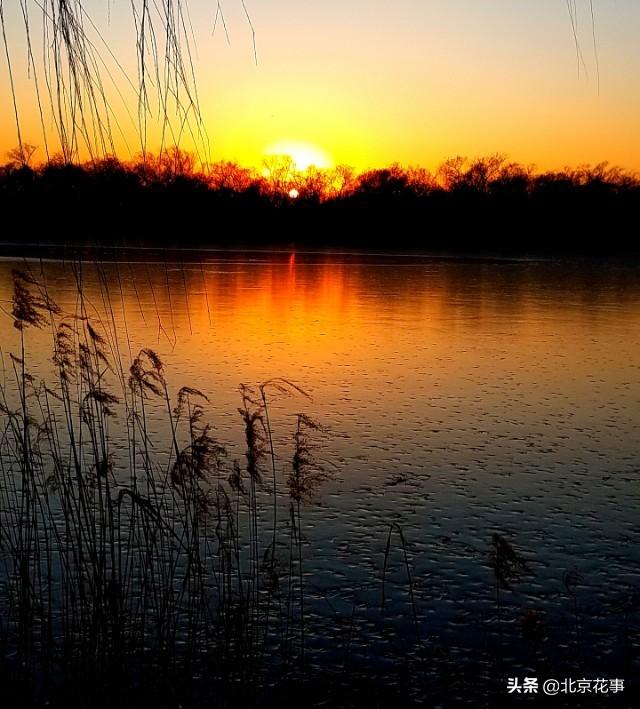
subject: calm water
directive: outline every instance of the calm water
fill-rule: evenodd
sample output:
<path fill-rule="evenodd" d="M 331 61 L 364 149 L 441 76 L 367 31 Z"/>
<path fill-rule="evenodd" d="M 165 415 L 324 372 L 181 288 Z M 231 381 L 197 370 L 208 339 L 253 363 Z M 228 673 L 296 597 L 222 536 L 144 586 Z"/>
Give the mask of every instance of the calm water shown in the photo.
<path fill-rule="evenodd" d="M 0 262 L 0 302 L 10 309 L 12 267 L 30 268 L 46 282 L 50 294 L 67 310 L 75 309 L 79 276 L 96 319 L 116 323 L 121 358 L 126 362 L 143 347 L 153 347 L 164 361 L 171 387 L 194 386 L 209 395 L 208 417 L 232 458 L 243 456 L 238 386 L 285 376 L 313 396 L 273 399 L 273 412 L 279 470 L 287 466 L 294 413 L 302 410 L 331 430 L 317 452 L 335 476 L 304 511 L 310 615 L 310 654 L 318 661 L 332 653 L 326 632 L 352 635 L 352 657 L 381 661 L 414 633 L 409 587 L 399 536 L 392 537 L 387 608 L 380 612 L 382 562 L 390 523 L 399 523 L 406 539 L 420 631 L 429 647 L 440 647 L 454 661 L 492 662 L 495 646 L 503 646 L 510 665 L 526 667 L 535 653 L 526 637 L 528 617 L 544 628 L 543 650 L 550 662 L 579 662 L 585 647 L 601 672 L 637 672 L 640 590 L 640 271 L 633 266 L 534 262 L 503 263 L 418 261 L 398 258 L 265 254 L 257 256 L 206 256 L 201 262 L 169 263 L 161 259 L 82 265 L 81 272 L 62 262 Z M 504 628 L 497 632 L 495 582 L 488 560 L 493 532 L 503 534 L 529 561 L 530 573 L 504 593 Z M 50 332 L 28 332 L 31 374 L 45 378 L 50 374 Z M 575 606 L 562 581 L 568 569 L 578 572 L 579 635 L 575 631 Z M 4 355 L 18 347 L 17 336 L 5 314 L 1 347 Z"/>

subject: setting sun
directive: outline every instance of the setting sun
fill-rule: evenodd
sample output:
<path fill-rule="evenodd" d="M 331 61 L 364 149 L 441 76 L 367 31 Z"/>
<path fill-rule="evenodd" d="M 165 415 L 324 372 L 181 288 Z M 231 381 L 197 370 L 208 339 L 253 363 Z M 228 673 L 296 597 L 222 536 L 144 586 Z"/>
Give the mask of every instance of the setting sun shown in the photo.
<path fill-rule="evenodd" d="M 270 156 L 285 155 L 291 157 L 296 169 L 304 171 L 313 166 L 320 168 L 326 168 L 331 166 L 332 160 L 326 152 L 317 146 L 309 143 L 293 141 L 281 141 L 268 146 L 264 152 L 265 156 Z"/>

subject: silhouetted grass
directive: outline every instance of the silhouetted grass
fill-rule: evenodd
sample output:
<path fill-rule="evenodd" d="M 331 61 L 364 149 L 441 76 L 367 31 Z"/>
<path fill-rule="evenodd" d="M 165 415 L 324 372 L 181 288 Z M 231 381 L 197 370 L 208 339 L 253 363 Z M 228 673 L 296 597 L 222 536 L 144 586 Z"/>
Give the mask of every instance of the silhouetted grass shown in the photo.
<path fill-rule="evenodd" d="M 0 387 L 2 434 L 0 438 L 0 527 L 3 556 L 0 651 L 11 676 L 6 692 L 24 704 L 57 701 L 97 707 L 144 687 L 154 701 L 171 692 L 184 699 L 192 695 L 216 697 L 222 707 L 237 694 L 248 697 L 271 676 L 286 675 L 292 663 L 304 668 L 304 599 L 302 568 L 301 506 L 326 476 L 315 468 L 311 455 L 313 432 L 320 429 L 304 415 L 298 415 L 292 438 L 292 471 L 286 485 L 277 481 L 275 448 L 268 416 L 269 397 L 305 393 L 288 380 L 272 380 L 257 387 L 242 386 L 240 414 L 246 437 L 245 463 L 226 464 L 226 452 L 205 421 L 206 394 L 191 387 L 182 387 L 172 401 L 163 362 L 152 349 L 142 349 L 126 371 L 117 354 L 115 323 L 96 322 L 89 316 L 78 269 L 78 310 L 70 315 L 62 312 L 31 274 L 14 271 L 13 322 L 20 335 L 21 353 L 10 356 L 14 379 Z M 38 383 L 29 372 L 28 330 L 50 328 L 56 377 L 53 382 Z M 288 539 L 281 540 L 277 512 L 281 494 L 296 512 Z M 170 452 L 151 434 L 162 414 L 169 434 Z M 280 550 L 294 547 L 298 554 L 283 578 Z M 258 520 L 273 515 L 272 532 L 265 535 Z M 119 426 L 126 442 L 124 451 L 115 430 Z M 292 632 L 299 632 L 300 644 L 292 643 Z M 291 572 L 298 563 L 297 585 Z"/>

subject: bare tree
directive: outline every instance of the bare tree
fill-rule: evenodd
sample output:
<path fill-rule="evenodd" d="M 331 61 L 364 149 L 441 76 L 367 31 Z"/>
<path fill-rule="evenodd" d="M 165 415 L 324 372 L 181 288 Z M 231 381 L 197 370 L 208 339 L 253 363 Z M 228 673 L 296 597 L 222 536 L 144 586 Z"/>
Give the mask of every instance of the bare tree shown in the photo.
<path fill-rule="evenodd" d="M 33 156 L 37 150 L 37 146 L 32 145 L 24 142 L 7 152 L 7 156 L 11 164 L 17 167 L 31 167 Z"/>

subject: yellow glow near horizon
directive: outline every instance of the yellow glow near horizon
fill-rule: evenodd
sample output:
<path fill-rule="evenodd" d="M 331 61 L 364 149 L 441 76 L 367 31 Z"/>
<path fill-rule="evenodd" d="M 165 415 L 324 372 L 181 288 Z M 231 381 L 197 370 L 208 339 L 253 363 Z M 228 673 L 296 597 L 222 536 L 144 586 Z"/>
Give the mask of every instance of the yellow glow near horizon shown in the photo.
<path fill-rule="evenodd" d="M 597 45 L 593 47 L 589 0 L 573 3 L 580 15 L 578 38 L 584 63 L 577 72 L 575 43 L 565 3 L 552 0 L 533 2 L 458 0 L 452 3 L 399 0 L 394 4 L 356 0 L 351 2 L 303 3 L 286 0 L 270 3 L 247 2 L 257 40 L 257 62 L 243 4 L 229 1 L 226 22 L 233 41 L 226 42 L 224 31 L 211 36 L 212 8 L 208 1 L 188 0 L 194 35 L 194 67 L 201 121 L 189 113 L 190 124 L 182 124 L 182 111 L 169 110 L 172 125 L 167 127 L 150 79 L 149 111 L 140 123 L 136 26 L 129 3 L 101 3 L 96 0 L 82 0 L 100 31 L 99 37 L 86 23 L 102 75 L 100 100 L 114 112 L 98 120 L 87 110 L 87 126 L 75 125 L 80 158 L 88 158 L 85 134 L 98 124 L 112 133 L 96 152 L 114 152 L 125 160 L 176 142 L 210 162 L 231 161 L 259 170 L 266 155 L 290 154 L 300 171 L 313 166 L 349 165 L 359 171 L 398 163 L 436 169 L 441 162 L 458 155 L 474 158 L 498 153 L 541 170 L 605 162 L 640 171 L 640 140 L 637 128 L 640 111 L 640 42 L 640 3 L 636 0 L 594 1 Z M 0 95 L 9 110 L 0 111 L 0 164 L 18 143 L 10 83 L 15 85 L 21 140 L 37 146 L 36 162 L 60 150 L 55 96 L 45 100 L 47 46 L 28 46 L 20 3 L 5 3 L 7 38 L 12 71 L 10 78 L 5 56 L 0 57 Z M 63 94 L 62 103 L 67 105 L 66 131 L 72 131 L 74 107 L 81 98 Z M 35 11 L 31 36 L 43 35 Z M 38 68 L 42 102 L 36 89 L 34 66 Z"/>
<path fill-rule="evenodd" d="M 291 157 L 295 168 L 303 172 L 312 166 L 322 169 L 330 167 L 334 163 L 328 153 L 317 146 L 310 143 L 295 141 L 288 141 L 284 140 L 273 144 L 267 147 L 264 151 L 265 156 L 277 156 L 281 155 Z"/>

